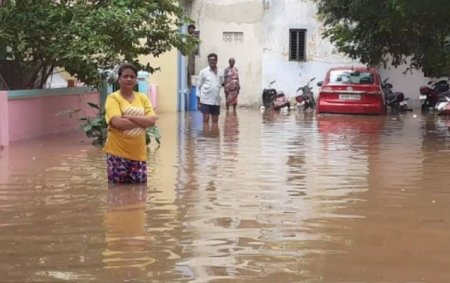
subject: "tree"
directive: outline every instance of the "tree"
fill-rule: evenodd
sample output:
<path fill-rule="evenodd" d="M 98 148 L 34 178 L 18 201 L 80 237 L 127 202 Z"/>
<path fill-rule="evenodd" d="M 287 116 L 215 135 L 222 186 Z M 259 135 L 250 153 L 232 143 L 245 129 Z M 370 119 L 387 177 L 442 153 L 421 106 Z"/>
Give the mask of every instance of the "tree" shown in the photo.
<path fill-rule="evenodd" d="M 325 28 L 323 36 L 328 38 L 336 45 L 338 50 L 354 59 L 359 59 L 364 63 L 371 65 L 385 64 L 389 62 L 395 66 L 408 62 L 411 68 L 420 69 L 433 74 L 450 74 L 450 53 L 448 48 L 444 48 L 445 41 L 450 32 L 450 1 L 445 0 L 331 0 L 312 0 L 318 4 L 319 14 L 324 23 Z"/>
<path fill-rule="evenodd" d="M 9 0 L 0 9 L 0 42 L 7 47 L 6 58 L 12 61 L 27 71 L 28 75 L 23 83 L 23 88 L 42 88 L 47 79 L 56 68 L 62 68 L 81 81 L 90 85 L 98 85 L 101 79 L 98 69 L 108 69 L 123 61 L 135 63 L 139 68 L 152 72 L 156 69 L 148 64 L 144 66 L 137 59 L 142 55 L 152 55 L 156 57 L 169 50 L 176 48 L 186 53 L 195 46 L 197 40 L 180 32 L 180 26 L 191 21 L 186 17 L 177 0 L 22 0 Z"/>

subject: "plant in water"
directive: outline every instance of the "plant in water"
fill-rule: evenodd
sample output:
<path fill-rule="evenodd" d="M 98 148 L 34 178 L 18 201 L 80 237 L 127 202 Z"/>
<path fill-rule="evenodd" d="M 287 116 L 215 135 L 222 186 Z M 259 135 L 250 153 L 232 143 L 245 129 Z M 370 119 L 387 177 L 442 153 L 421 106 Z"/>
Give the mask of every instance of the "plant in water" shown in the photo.
<path fill-rule="evenodd" d="M 98 113 L 96 117 L 83 117 L 79 119 L 84 122 L 82 126 L 83 131 L 85 132 L 86 136 L 92 139 L 92 144 L 96 146 L 103 146 L 106 140 L 107 134 L 107 124 L 105 118 L 105 112 L 97 104 L 90 102 L 87 104 L 93 108 L 97 109 Z"/>
<path fill-rule="evenodd" d="M 161 136 L 160 133 L 159 128 L 158 128 L 155 126 L 147 128 L 146 133 L 146 142 L 147 146 L 151 141 L 152 136 L 154 138 L 159 147 L 160 143 Z"/>
<path fill-rule="evenodd" d="M 107 132 L 108 126 L 105 119 L 105 113 L 104 109 L 100 108 L 99 105 L 91 102 L 87 102 L 89 106 L 96 109 L 98 112 L 97 116 L 93 117 L 83 117 L 79 119 L 83 122 L 82 128 L 86 135 L 88 137 L 93 139 L 92 144 L 96 146 L 102 146 L 106 143 Z M 151 141 L 152 137 L 159 146 L 161 137 L 159 129 L 155 126 L 146 129 L 146 144 L 148 145 Z"/>

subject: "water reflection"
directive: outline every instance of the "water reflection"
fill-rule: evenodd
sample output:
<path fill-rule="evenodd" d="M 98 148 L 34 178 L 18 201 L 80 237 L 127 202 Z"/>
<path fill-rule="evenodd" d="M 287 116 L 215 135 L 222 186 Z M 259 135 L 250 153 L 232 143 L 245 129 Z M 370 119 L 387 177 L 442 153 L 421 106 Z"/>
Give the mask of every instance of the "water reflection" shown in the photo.
<path fill-rule="evenodd" d="M 220 129 L 218 123 L 206 124 L 208 123 L 203 123 L 203 136 L 209 138 L 218 138 L 220 135 Z"/>
<path fill-rule="evenodd" d="M 238 113 L 236 112 L 226 112 L 223 124 L 223 130 L 224 142 L 228 143 L 231 145 L 237 145 L 239 140 L 239 124 Z"/>
<path fill-rule="evenodd" d="M 327 189 L 331 189 L 337 192 L 336 188 L 346 187 L 352 190 L 368 190 L 368 184 L 371 174 L 376 174 L 376 170 L 373 158 L 376 158 L 376 153 L 380 144 L 380 135 L 383 130 L 386 121 L 384 117 L 359 116 L 345 115 L 321 115 L 317 117 L 317 125 L 321 147 L 316 149 L 322 152 L 320 160 L 320 170 L 322 174 L 325 173 L 320 182 L 320 186 Z M 346 190 L 338 190 L 343 193 Z"/>
<path fill-rule="evenodd" d="M 423 154 L 423 172 L 422 174 L 423 188 L 430 191 L 434 191 L 443 194 L 447 193 L 448 182 L 450 178 L 436 178 L 436 176 L 445 175 L 448 171 L 448 167 L 450 152 L 450 116 L 428 116 L 422 124 L 422 133 L 424 133 L 424 137 L 421 145 Z"/>
<path fill-rule="evenodd" d="M 281 121 L 286 119 L 285 118 L 291 115 L 291 111 L 284 110 L 276 111 L 268 110 L 266 110 L 262 112 L 262 120 L 263 124 L 268 124 L 273 123 L 277 121 Z"/>
<path fill-rule="evenodd" d="M 221 115 L 218 126 L 204 127 L 200 113 L 162 114 L 160 126 L 163 137 L 161 148 L 149 152 L 149 182 L 146 188 L 138 186 L 106 187 L 104 152 L 79 141 L 78 137 L 60 135 L 16 144 L 0 152 L 0 247 L 5 255 L 0 258 L 0 272 L 5 282 L 278 282 L 446 282 L 450 275 L 443 266 L 448 266 L 450 206 L 448 163 L 450 159 L 448 121 L 445 117 L 403 115 L 375 117 L 343 115 L 317 115 L 307 112 L 263 112 L 242 109 L 236 114 Z"/>
<path fill-rule="evenodd" d="M 146 219 L 145 208 L 147 186 L 143 185 L 117 186 L 112 185 L 108 190 L 107 197 L 107 204 L 104 223 L 105 227 L 105 240 L 106 244 L 105 249 L 102 253 L 103 257 L 104 268 L 108 270 L 107 275 L 108 280 L 120 282 L 141 282 L 146 281 L 148 266 L 155 262 L 154 255 L 150 252 L 155 244 L 155 239 L 144 231 Z"/>

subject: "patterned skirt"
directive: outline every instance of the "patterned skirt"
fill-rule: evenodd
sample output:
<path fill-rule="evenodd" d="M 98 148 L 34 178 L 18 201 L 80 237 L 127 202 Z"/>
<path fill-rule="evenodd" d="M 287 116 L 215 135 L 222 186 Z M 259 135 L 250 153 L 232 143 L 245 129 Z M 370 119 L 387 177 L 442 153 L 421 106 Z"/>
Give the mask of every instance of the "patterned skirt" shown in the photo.
<path fill-rule="evenodd" d="M 115 183 L 129 184 L 146 183 L 147 181 L 147 167 L 145 161 L 135 161 L 126 159 L 119 157 L 113 155 L 107 154 L 107 168 L 108 182 Z"/>

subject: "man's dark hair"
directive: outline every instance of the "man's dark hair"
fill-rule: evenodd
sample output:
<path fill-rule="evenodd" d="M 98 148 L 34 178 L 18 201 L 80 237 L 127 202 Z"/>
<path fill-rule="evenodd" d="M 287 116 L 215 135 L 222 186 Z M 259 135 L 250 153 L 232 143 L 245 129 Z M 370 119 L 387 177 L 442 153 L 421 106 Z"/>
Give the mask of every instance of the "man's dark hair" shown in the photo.
<path fill-rule="evenodd" d="M 209 53 L 211 54 L 208 54 L 207 58 L 210 59 L 212 57 L 213 57 L 217 60 L 218 57 L 217 54 L 213 53 Z"/>
<path fill-rule="evenodd" d="M 118 76 L 120 77 L 125 69 L 131 69 L 135 74 L 137 77 L 137 72 L 138 72 L 136 67 L 133 64 L 129 63 L 125 63 L 121 65 L 118 70 Z"/>
<path fill-rule="evenodd" d="M 188 34 L 193 35 L 197 34 L 196 33 L 195 28 L 196 30 L 196 26 L 192 24 L 189 24 L 187 30 Z"/>

